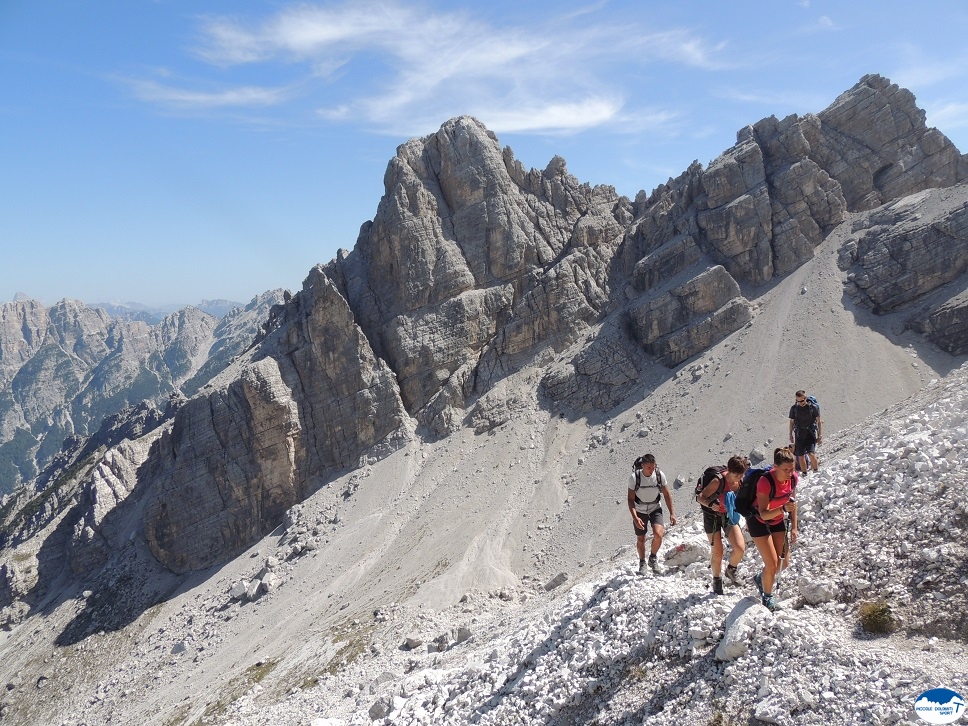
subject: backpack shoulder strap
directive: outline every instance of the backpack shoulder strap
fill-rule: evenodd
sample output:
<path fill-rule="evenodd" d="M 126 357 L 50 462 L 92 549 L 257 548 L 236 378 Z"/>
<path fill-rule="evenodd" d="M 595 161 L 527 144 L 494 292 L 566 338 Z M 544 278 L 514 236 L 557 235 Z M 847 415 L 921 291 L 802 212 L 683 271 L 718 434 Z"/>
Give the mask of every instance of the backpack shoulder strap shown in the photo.
<path fill-rule="evenodd" d="M 776 482 L 770 470 L 764 470 L 761 476 L 767 477 L 770 483 L 770 500 L 774 499 L 776 495 Z"/>

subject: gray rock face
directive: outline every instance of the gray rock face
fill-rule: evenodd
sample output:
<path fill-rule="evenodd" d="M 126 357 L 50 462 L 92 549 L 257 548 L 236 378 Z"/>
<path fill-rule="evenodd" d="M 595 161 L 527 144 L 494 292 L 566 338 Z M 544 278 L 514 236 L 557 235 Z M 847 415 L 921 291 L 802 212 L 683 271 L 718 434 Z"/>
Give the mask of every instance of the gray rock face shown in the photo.
<path fill-rule="evenodd" d="M 184 405 L 175 416 L 170 433 L 163 433 L 138 481 L 150 493 L 143 517 L 147 540 L 154 557 L 175 572 L 201 568 L 235 555 L 277 525 L 291 506 L 304 499 L 311 478 L 356 463 L 360 453 L 404 427 L 406 417 L 392 372 L 373 354 L 344 299 L 320 268 L 316 268 L 284 311 L 277 328 L 260 345 L 201 394 Z"/>
<path fill-rule="evenodd" d="M 773 116 L 738 132 L 737 144 L 714 161 L 705 171 L 695 173 L 699 188 L 695 199 L 696 221 L 702 232 L 696 243 L 739 280 L 760 283 L 789 272 L 812 256 L 813 250 L 848 211 L 868 210 L 888 201 L 926 189 L 948 187 L 968 179 L 968 162 L 941 132 L 925 127 L 924 112 L 916 107 L 913 95 L 879 76 L 866 76 L 819 115 L 791 116 L 779 121 Z M 677 231 L 685 231 L 686 223 L 680 218 Z M 673 236 L 667 227 L 666 239 Z"/>
<path fill-rule="evenodd" d="M 818 116 L 820 123 L 806 126 L 804 134 L 811 147 L 810 158 L 841 184 L 848 210 L 868 210 L 890 201 L 925 189 L 948 187 L 968 178 L 968 162 L 942 133 L 925 125 L 925 112 L 917 107 L 914 95 L 878 75 L 867 75 L 851 89 L 840 96 Z"/>
<path fill-rule="evenodd" d="M 848 273 L 848 291 L 856 302 L 879 314 L 919 307 L 909 320 L 910 327 L 924 334 L 926 338 L 948 352 L 958 355 L 968 352 L 968 295 L 964 290 L 963 277 L 968 267 L 968 186 L 960 185 L 946 190 L 926 190 L 881 207 L 854 221 L 852 233 L 842 246 L 839 263 Z"/>
<path fill-rule="evenodd" d="M 968 267 L 968 187 L 960 185 L 946 190 L 927 190 L 876 209 L 853 223 L 854 231 L 842 247 L 840 261 L 841 268 L 849 271 L 849 292 L 855 301 L 877 313 L 886 313 L 921 305 L 909 321 L 910 326 L 943 349 L 955 354 L 968 353 L 968 296 L 961 281 Z"/>
<path fill-rule="evenodd" d="M 859 229 L 845 246 L 841 261 L 842 268 L 850 269 L 855 294 L 864 304 L 878 312 L 889 312 L 904 306 L 960 276 L 968 267 L 968 208 L 965 195 L 952 195 L 946 203 L 926 204 L 938 196 L 925 192 L 888 205 L 855 224 Z M 929 208 L 930 217 L 925 220 L 923 210 Z"/>
<path fill-rule="evenodd" d="M 670 366 L 674 366 L 708 347 L 714 342 L 745 325 L 751 318 L 750 304 L 741 296 L 738 284 L 721 266 L 715 266 L 665 293 L 632 307 L 629 312 L 635 336 L 646 350 Z"/>
<path fill-rule="evenodd" d="M 339 285 L 376 352 L 387 359 L 399 378 L 406 409 L 417 416 L 441 392 L 445 400 L 429 407 L 435 413 L 425 423 L 447 416 L 448 409 L 464 403 L 465 366 L 486 359 L 478 369 L 477 391 L 486 390 L 501 373 L 507 357 L 530 353 L 547 346 L 560 349 L 597 318 L 607 299 L 608 262 L 631 216 L 630 205 L 611 188 L 582 185 L 566 172 L 563 160 L 555 158 L 543 172 L 527 172 L 478 121 L 464 117 L 447 122 L 437 134 L 402 145 L 388 167 L 385 182 L 387 192 L 372 223 L 364 226 L 354 252 L 340 256 L 328 271 Z"/>
<path fill-rule="evenodd" d="M 638 383 L 642 358 L 636 343 L 610 325 L 605 325 L 595 334 L 590 342 L 580 346 L 576 354 L 565 365 L 550 365 L 541 381 L 541 392 L 548 400 L 565 404 L 581 412 L 609 410 L 625 399 L 633 387 Z"/>
<path fill-rule="evenodd" d="M 955 355 L 963 355 L 968 352 L 968 291 L 957 294 L 929 313 L 920 323 L 920 328 L 925 334 L 926 338 L 944 350 Z"/>

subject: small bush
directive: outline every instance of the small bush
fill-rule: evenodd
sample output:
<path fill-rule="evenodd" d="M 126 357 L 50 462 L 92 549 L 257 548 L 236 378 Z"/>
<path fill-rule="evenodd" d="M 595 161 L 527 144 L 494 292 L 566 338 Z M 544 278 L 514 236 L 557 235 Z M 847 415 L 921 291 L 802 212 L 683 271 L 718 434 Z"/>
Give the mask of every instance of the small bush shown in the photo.
<path fill-rule="evenodd" d="M 894 632 L 897 627 L 897 621 L 888 603 L 881 601 L 864 603 L 860 606 L 858 614 L 862 628 L 868 633 L 886 634 Z"/>

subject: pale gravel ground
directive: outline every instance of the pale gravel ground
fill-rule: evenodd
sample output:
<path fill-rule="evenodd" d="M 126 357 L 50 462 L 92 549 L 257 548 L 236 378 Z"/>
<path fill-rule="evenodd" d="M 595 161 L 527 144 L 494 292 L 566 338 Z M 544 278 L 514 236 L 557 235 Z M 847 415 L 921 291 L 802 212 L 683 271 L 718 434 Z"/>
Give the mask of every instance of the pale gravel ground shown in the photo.
<path fill-rule="evenodd" d="M 669 533 L 672 542 L 698 521 L 690 495 L 693 480 L 705 466 L 754 449 L 767 453 L 787 439 L 787 413 L 797 387 L 815 393 L 822 401 L 827 437 L 912 395 L 960 363 L 902 332 L 903 319 L 875 318 L 844 301 L 843 274 L 836 268 L 837 231 L 820 247 L 816 258 L 770 289 L 748 292 L 759 307 L 753 323 L 673 374 L 660 366 L 646 372 L 639 394 L 614 411 L 588 418 L 555 417 L 526 402 L 515 419 L 487 435 L 462 431 L 442 442 L 415 444 L 330 483 L 300 507 L 298 518 L 318 542 L 318 550 L 278 565 L 279 588 L 254 603 L 232 604 L 227 591 L 236 581 L 256 575 L 268 557 L 284 555 L 288 539 L 281 529 L 233 562 L 196 575 L 173 598 L 149 610 L 123 631 L 95 636 L 65 650 L 51 645 L 79 607 L 69 599 L 44 620 L 35 617 L 10 633 L 0 633 L 0 682 L 13 684 L 4 698 L 30 705 L 31 723 L 310 723 L 310 711 L 289 704 L 332 704 L 333 716 L 345 720 L 378 698 L 368 687 L 386 668 L 391 683 L 428 661 L 461 670 L 464 648 L 482 652 L 486 638 L 513 633 L 564 606 L 571 585 L 627 577 L 633 539 L 623 490 L 632 459 L 651 450 L 670 479 L 687 482 L 673 494 L 683 523 Z M 397 650 L 406 636 L 428 640 L 462 625 L 472 630 L 472 641 L 441 655 L 416 657 Z M 532 390 L 539 372 L 526 369 L 507 385 L 520 391 Z M 615 707 L 635 699 L 632 681 L 614 683 Z M 541 586 L 561 571 L 569 574 L 569 584 L 548 594 Z M 640 598 L 656 597 L 649 584 L 639 581 L 629 585 Z M 704 577 L 686 583 L 697 596 L 706 590 Z M 925 660 L 915 646 L 910 668 Z M 880 640 L 891 654 L 904 646 Z M 956 650 L 953 662 L 963 667 L 963 650 Z"/>

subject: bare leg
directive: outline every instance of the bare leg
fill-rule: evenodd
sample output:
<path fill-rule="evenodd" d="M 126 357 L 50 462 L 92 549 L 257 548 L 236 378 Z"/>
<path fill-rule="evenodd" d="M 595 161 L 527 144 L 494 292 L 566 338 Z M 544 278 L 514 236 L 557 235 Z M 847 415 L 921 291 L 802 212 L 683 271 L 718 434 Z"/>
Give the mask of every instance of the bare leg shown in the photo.
<path fill-rule="evenodd" d="M 755 544 L 764 564 L 762 575 L 762 584 L 764 593 L 772 593 L 775 579 L 779 564 L 778 550 L 773 537 L 769 536 L 753 537 L 754 544 Z M 782 537 L 779 547 L 782 548 Z"/>
<path fill-rule="evenodd" d="M 730 557 L 729 564 L 735 567 L 740 563 L 745 553 L 746 545 L 742 532 L 741 527 L 737 525 L 729 526 L 727 537 L 732 546 L 732 552 Z"/>
<path fill-rule="evenodd" d="M 653 527 L 653 539 L 651 549 L 651 555 L 656 555 L 660 549 L 664 534 L 664 526 L 660 524 L 655 524 Z"/>
<path fill-rule="evenodd" d="M 724 548 L 721 534 L 719 531 L 709 535 L 710 542 L 712 549 L 712 554 L 711 565 L 714 578 L 720 578 L 722 574 L 722 561 Z"/>

